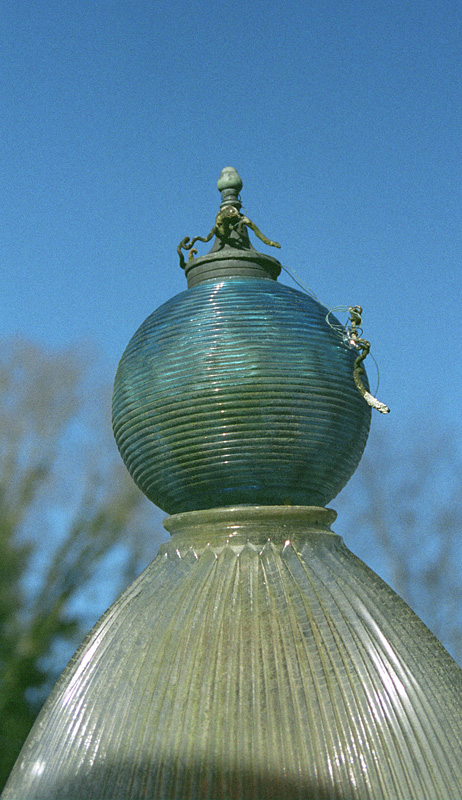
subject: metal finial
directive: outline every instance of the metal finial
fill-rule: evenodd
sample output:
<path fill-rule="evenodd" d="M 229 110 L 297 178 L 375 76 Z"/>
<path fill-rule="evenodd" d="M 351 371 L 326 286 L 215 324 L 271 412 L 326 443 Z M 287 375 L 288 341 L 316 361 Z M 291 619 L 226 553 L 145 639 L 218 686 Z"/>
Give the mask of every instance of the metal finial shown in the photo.
<path fill-rule="evenodd" d="M 236 169 L 232 167 L 225 167 L 222 171 L 218 180 L 217 185 L 218 189 L 221 193 L 222 197 L 221 209 L 229 205 L 236 207 L 240 210 L 241 206 L 239 195 L 243 185 L 242 181 Z"/>
<path fill-rule="evenodd" d="M 185 237 L 178 246 L 177 250 L 180 260 L 180 266 L 184 269 L 186 264 L 182 249 L 190 252 L 189 260 L 198 252 L 191 249 L 198 240 L 207 244 L 215 234 L 221 248 L 227 245 L 232 241 L 236 250 L 239 243 L 246 242 L 248 248 L 248 236 L 245 228 L 250 228 L 262 242 L 269 246 L 280 248 L 280 244 L 267 238 L 249 218 L 241 213 L 241 203 L 239 197 L 239 193 L 242 188 L 242 180 L 234 167 L 225 167 L 222 171 L 218 180 L 217 186 L 222 196 L 222 202 L 213 227 L 206 237 L 195 236 L 191 241 L 190 237 Z"/>

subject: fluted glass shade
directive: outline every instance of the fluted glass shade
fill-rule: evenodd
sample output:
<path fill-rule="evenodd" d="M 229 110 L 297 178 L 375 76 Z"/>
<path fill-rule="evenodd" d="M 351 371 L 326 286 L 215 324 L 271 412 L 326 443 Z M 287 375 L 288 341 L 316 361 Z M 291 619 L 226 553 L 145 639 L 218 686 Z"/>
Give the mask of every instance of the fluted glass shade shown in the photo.
<path fill-rule="evenodd" d="M 181 800 L 261 800 L 347 798 L 351 800 L 451 800 L 462 797 L 462 674 L 449 655 L 407 605 L 328 529 L 336 513 L 317 508 L 240 508 L 180 514 L 166 522 L 173 535 L 153 563 L 105 614 L 66 669 L 38 719 L 7 786 L 4 799 L 92 800 Z"/>

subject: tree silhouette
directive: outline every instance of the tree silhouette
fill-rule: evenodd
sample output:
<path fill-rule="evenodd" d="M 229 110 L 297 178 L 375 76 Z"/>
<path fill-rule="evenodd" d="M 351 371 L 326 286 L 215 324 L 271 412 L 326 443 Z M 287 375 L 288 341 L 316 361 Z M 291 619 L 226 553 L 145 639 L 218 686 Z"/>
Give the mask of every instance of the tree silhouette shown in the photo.
<path fill-rule="evenodd" d="M 0 786 L 4 783 L 40 707 L 61 670 L 91 623 L 155 554 L 157 547 L 150 532 L 154 526 L 155 510 L 134 485 L 123 466 L 112 439 L 109 422 L 110 390 L 96 382 L 97 366 L 81 348 L 53 354 L 24 341 L 8 341 L 0 346 L 0 589 Z"/>
<path fill-rule="evenodd" d="M 344 536 L 348 546 L 386 580 L 422 619 L 458 662 L 462 664 L 462 458 L 459 438 L 456 430 L 448 428 L 439 417 L 421 415 L 414 430 L 373 433 L 355 477 L 351 483 L 333 503 L 339 514 L 339 520 L 333 527 Z"/>

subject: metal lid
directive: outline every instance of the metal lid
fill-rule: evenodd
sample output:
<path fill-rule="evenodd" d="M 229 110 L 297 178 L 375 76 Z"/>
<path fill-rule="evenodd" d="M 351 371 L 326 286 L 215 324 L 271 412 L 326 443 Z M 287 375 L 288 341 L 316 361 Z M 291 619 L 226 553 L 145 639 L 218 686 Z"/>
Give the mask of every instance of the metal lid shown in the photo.
<path fill-rule="evenodd" d="M 252 230 L 263 243 L 269 246 L 280 248 L 280 244 L 267 238 L 259 229 L 241 210 L 240 191 L 243 185 L 240 176 L 233 167 L 225 167 L 220 174 L 217 184 L 222 200 L 214 225 L 207 236 L 184 237 L 177 249 L 180 259 L 180 264 L 185 271 L 188 281 L 188 288 L 212 280 L 221 280 L 236 277 L 246 277 L 276 280 L 281 270 L 281 264 L 277 259 L 257 251 L 249 240 L 248 229 Z M 197 251 L 194 247 L 197 241 L 207 243 L 215 236 L 214 243 L 209 253 L 195 258 Z M 182 250 L 189 251 L 189 260 L 185 260 Z"/>

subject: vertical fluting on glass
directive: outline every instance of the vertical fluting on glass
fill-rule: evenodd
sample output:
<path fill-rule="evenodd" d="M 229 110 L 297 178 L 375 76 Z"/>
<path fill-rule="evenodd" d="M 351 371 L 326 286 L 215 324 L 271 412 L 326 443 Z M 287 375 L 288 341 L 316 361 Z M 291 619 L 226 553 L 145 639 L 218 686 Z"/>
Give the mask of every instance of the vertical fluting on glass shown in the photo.
<path fill-rule="evenodd" d="M 172 538 L 148 569 L 102 618 L 61 678 L 40 717 L 5 792 L 5 798 L 29 798 L 46 797 L 50 800 L 162 798 L 167 800 L 294 798 L 348 798 L 352 800 L 443 800 L 462 796 L 461 751 L 462 729 L 462 673 L 434 637 L 403 601 L 326 529 L 332 516 L 324 509 L 241 509 L 187 513 L 171 518 Z"/>

